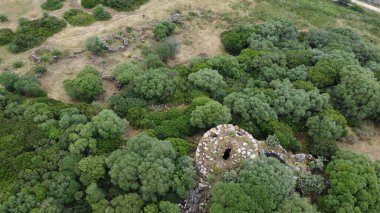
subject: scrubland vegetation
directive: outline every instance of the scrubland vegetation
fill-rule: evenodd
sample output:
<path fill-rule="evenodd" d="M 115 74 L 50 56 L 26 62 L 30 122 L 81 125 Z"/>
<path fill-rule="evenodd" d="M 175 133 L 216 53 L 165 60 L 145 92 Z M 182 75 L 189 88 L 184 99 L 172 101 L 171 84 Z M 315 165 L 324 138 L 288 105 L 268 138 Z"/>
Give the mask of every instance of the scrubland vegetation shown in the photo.
<path fill-rule="evenodd" d="M 0 71 L 0 188 L 0 212 L 121 212 L 168 213 L 180 212 L 180 204 L 189 197 L 189 191 L 195 188 L 198 180 L 194 157 L 198 139 L 207 130 L 220 124 L 230 123 L 241 127 L 274 149 L 279 144 L 291 153 L 310 153 L 317 159 L 310 163 L 308 172 L 297 172 L 276 158 L 261 155 L 253 160 L 246 160 L 233 170 L 221 171 L 221 178 L 211 181 L 210 198 L 205 204 L 208 212 L 216 213 L 229 212 L 380 212 L 380 163 L 356 152 L 338 149 L 337 142 L 347 140 L 351 128 L 359 128 L 366 123 L 379 124 L 380 106 L 380 48 L 373 41 L 380 41 L 379 22 L 373 17 L 360 17 L 361 11 L 326 1 L 268 1 L 257 0 L 255 13 L 242 20 L 237 20 L 219 35 L 225 52 L 211 57 L 195 56 L 184 64 L 173 63 L 181 44 L 174 36 L 182 26 L 167 20 L 161 21 L 151 27 L 151 41 L 141 48 L 141 59 L 131 60 L 126 57 L 111 69 L 111 80 L 119 90 L 101 104 L 102 97 L 106 89 L 103 70 L 91 64 L 78 68 L 72 78 L 63 81 L 64 89 L 73 103 L 65 103 L 50 98 L 40 85 L 39 78 L 54 71 L 49 65 L 63 55 L 62 51 L 54 50 L 41 54 L 41 60 L 24 74 L 13 72 L 25 64 L 20 60 L 11 61 L 12 71 Z M 20 19 L 17 30 L 0 29 L 0 45 L 8 45 L 10 52 L 19 53 L 41 45 L 46 39 L 63 30 L 67 24 L 84 27 L 98 21 L 110 20 L 111 16 L 102 5 L 123 11 L 134 9 L 146 1 L 84 0 L 80 2 L 84 8 L 92 8 L 93 15 L 78 9 L 64 11 L 63 19 L 47 15 L 34 20 Z M 83 52 L 93 59 L 109 57 L 112 53 L 106 51 L 106 43 L 95 34 L 83 43 Z M 369 24 L 360 27 L 374 34 L 362 37 L 354 28 L 332 26 L 331 20 L 341 16 L 352 19 L 351 26 L 365 22 Z M 42 6 L 46 11 L 59 9 L 64 1 L 46 1 Z M 310 23 L 314 26 L 305 30 Z"/>

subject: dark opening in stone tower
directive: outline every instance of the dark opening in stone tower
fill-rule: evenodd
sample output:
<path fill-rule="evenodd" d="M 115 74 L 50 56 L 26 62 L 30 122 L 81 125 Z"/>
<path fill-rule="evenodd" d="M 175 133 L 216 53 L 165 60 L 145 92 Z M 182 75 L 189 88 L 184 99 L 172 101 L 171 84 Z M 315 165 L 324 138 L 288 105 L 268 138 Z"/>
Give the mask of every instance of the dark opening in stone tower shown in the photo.
<path fill-rule="evenodd" d="M 230 156 L 230 153 L 232 149 L 232 147 L 228 147 L 224 152 L 223 157 L 224 160 L 228 160 Z"/>

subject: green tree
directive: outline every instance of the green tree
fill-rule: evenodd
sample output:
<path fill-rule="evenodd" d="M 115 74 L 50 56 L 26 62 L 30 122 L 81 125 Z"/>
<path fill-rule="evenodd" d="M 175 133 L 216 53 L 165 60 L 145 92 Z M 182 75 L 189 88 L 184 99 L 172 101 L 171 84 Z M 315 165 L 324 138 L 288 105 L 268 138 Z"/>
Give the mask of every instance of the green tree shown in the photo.
<path fill-rule="evenodd" d="M 12 30 L 7 28 L 2 28 L 4 29 L 0 29 L 0 46 L 5 45 L 11 43 L 15 35 L 13 31 Z"/>
<path fill-rule="evenodd" d="M 91 123 L 95 129 L 96 133 L 102 138 L 106 139 L 111 138 L 117 138 L 121 134 L 124 127 L 123 121 L 115 114 L 112 110 L 104 109 L 97 115 L 93 117 Z"/>
<path fill-rule="evenodd" d="M 231 116 L 229 108 L 226 107 L 216 101 L 209 101 L 209 102 L 202 106 L 197 106 L 195 109 L 191 114 L 190 121 L 191 125 L 192 125 L 198 128 L 207 128 L 221 124 L 225 124 L 231 121 Z"/>
<path fill-rule="evenodd" d="M 156 25 L 153 31 L 154 35 L 156 39 L 156 40 L 160 40 L 169 36 L 175 31 L 176 26 L 173 22 L 167 21 L 163 21 Z"/>
<path fill-rule="evenodd" d="M 89 185 L 94 182 L 95 182 L 99 179 L 102 178 L 105 173 L 104 164 L 104 157 L 100 156 L 89 156 L 79 161 L 78 166 L 81 172 L 80 181 L 85 185 Z"/>
<path fill-rule="evenodd" d="M 311 204 L 310 200 L 304 197 L 300 197 L 299 194 L 295 193 L 293 193 L 293 194 L 286 198 L 285 198 L 280 207 L 278 212 L 285 213 L 318 213 L 317 209 Z"/>
<path fill-rule="evenodd" d="M 308 128 L 308 134 L 314 141 L 327 140 L 336 140 L 342 137 L 346 134 L 347 123 L 344 117 L 339 113 L 334 110 L 330 110 L 325 113 L 321 113 L 321 115 L 318 115 L 308 118 L 306 125 Z"/>
<path fill-rule="evenodd" d="M 325 93 L 324 94 L 320 94 L 319 90 L 306 91 L 302 89 L 295 89 L 293 85 L 289 80 L 285 79 L 284 81 L 276 80 L 271 82 L 270 85 L 274 88 L 273 93 L 274 97 L 272 100 L 271 104 L 279 116 L 282 116 L 296 123 L 303 119 L 307 118 L 311 116 L 313 112 L 318 112 L 324 110 L 328 106 L 329 102 L 329 95 Z"/>
<path fill-rule="evenodd" d="M 325 187 L 324 183 L 324 179 L 323 177 L 319 175 L 315 175 L 310 173 L 301 173 L 297 180 L 297 189 L 300 191 L 301 195 L 306 196 L 314 195 L 319 195 Z"/>
<path fill-rule="evenodd" d="M 103 0 L 81 0 L 81 5 L 85 8 L 91 8 L 95 7 L 95 6 L 100 4 L 102 1 Z"/>
<path fill-rule="evenodd" d="M 214 213 L 219 212 L 270 212 L 276 210 L 280 205 L 282 201 L 294 191 L 295 181 L 293 178 L 292 171 L 284 165 L 280 163 L 277 159 L 260 156 L 260 158 L 250 163 L 246 164 L 244 168 L 240 171 L 238 179 L 236 182 L 225 183 L 221 182 L 217 183 L 212 189 L 212 203 L 210 212 Z"/>
<path fill-rule="evenodd" d="M 270 103 L 270 98 L 263 93 L 259 91 L 247 89 L 242 92 L 236 93 L 232 93 L 224 99 L 224 104 L 231 109 L 233 114 L 238 115 L 245 121 L 255 121 L 256 123 L 260 123 L 265 122 L 271 120 L 277 119 L 276 112 L 271 108 Z"/>
<path fill-rule="evenodd" d="M 235 54 L 239 54 L 241 50 L 249 46 L 247 40 L 250 35 L 254 30 L 254 28 L 250 26 L 242 25 L 236 25 L 232 30 L 223 32 L 221 35 L 221 40 L 223 44 L 225 49 L 230 53 Z"/>
<path fill-rule="evenodd" d="M 109 168 L 109 174 L 111 178 L 111 182 L 126 191 L 139 191 L 144 201 L 157 201 L 158 197 L 163 196 L 172 189 L 175 191 L 173 179 L 182 180 L 177 175 L 181 173 L 175 171 L 179 169 L 186 170 L 190 169 L 194 170 L 193 165 L 187 165 L 191 167 L 176 168 L 176 154 L 170 143 L 166 141 L 161 141 L 155 138 L 150 137 L 146 135 L 138 135 L 127 142 L 127 149 L 114 151 L 106 160 L 107 165 Z M 181 174 L 187 174 L 186 171 Z"/>
<path fill-rule="evenodd" d="M 46 94 L 46 92 L 41 89 L 40 84 L 35 76 L 28 74 L 25 75 L 20 77 L 19 80 L 15 82 L 13 88 L 14 86 L 15 91 L 20 94 L 25 96 L 34 97 L 45 96 Z"/>
<path fill-rule="evenodd" d="M 13 72 L 7 71 L 0 73 L 0 84 L 4 86 L 4 88 L 10 91 L 14 90 L 15 89 L 14 87 L 15 83 L 19 80 L 19 76 Z"/>
<path fill-rule="evenodd" d="M 207 63 L 213 70 L 217 70 L 221 75 L 237 79 L 241 78 L 244 74 L 243 68 L 242 67 L 234 56 L 231 56 L 226 54 L 222 54 L 214 57 L 207 61 Z"/>
<path fill-rule="evenodd" d="M 107 11 L 105 9 L 103 6 L 104 5 L 99 4 L 95 6 L 92 10 L 93 15 L 96 20 L 99 21 L 104 21 L 108 20 L 112 18 L 112 15 Z"/>
<path fill-rule="evenodd" d="M 227 85 L 225 81 L 223 80 L 223 76 L 219 74 L 219 72 L 215 70 L 209 69 L 204 69 L 197 71 L 199 72 L 191 73 L 188 77 L 188 79 L 190 83 L 199 88 L 205 90 L 209 92 L 214 92 L 221 89 L 225 88 Z"/>
<path fill-rule="evenodd" d="M 106 48 L 106 44 L 102 41 L 96 36 L 92 36 L 86 39 L 86 46 L 87 50 L 91 51 L 94 55 L 102 55 L 104 52 Z"/>
<path fill-rule="evenodd" d="M 162 213 L 177 213 L 181 212 L 177 204 L 170 203 L 169 201 L 160 201 L 159 205 L 160 211 Z"/>
<path fill-rule="evenodd" d="M 312 68 L 310 70 L 308 74 L 310 79 L 313 84 L 319 88 L 323 88 L 331 86 L 333 86 L 337 83 L 339 79 L 339 75 L 342 69 L 346 62 L 342 59 L 328 58 L 324 58 L 320 60 L 319 60 L 316 65 Z"/>
<path fill-rule="evenodd" d="M 82 100 L 87 102 L 91 102 L 92 101 L 101 94 L 103 90 L 99 72 L 94 68 L 89 66 L 86 66 L 78 73 L 75 79 L 71 80 L 65 80 L 64 83 L 64 87 L 67 93 L 73 98 L 78 100 Z"/>
<path fill-rule="evenodd" d="M 374 165 L 367 157 L 355 153 L 351 151 L 345 151 L 338 151 L 326 168 L 326 172 L 330 180 L 330 187 L 326 196 L 321 197 L 318 203 L 319 208 L 324 212 L 379 212 L 380 206 L 380 191 L 379 184 Z"/>
<path fill-rule="evenodd" d="M 175 92 L 177 85 L 175 76 L 170 75 L 170 72 L 165 69 L 156 69 L 154 70 L 150 70 L 138 76 L 134 80 L 135 92 L 141 95 L 147 99 L 151 99 L 164 100 Z"/>
<path fill-rule="evenodd" d="M 111 203 L 112 209 L 114 209 L 115 212 L 123 212 L 140 213 L 144 205 L 144 201 L 141 198 L 137 193 L 131 193 L 124 195 L 120 195 L 112 199 Z"/>
<path fill-rule="evenodd" d="M 370 119 L 375 118 L 379 111 L 380 97 L 380 85 L 370 70 L 357 66 L 348 66 L 342 70 L 341 75 L 341 83 L 334 87 L 332 94 L 335 105 L 350 121 L 361 121 L 365 119 Z"/>
<path fill-rule="evenodd" d="M 137 65 L 127 61 L 128 62 L 124 62 L 117 65 L 113 68 L 112 73 L 115 77 L 118 83 L 124 85 L 129 84 L 127 83 L 133 82 L 134 78 L 136 78 L 140 73 L 141 75 L 142 71 Z"/>

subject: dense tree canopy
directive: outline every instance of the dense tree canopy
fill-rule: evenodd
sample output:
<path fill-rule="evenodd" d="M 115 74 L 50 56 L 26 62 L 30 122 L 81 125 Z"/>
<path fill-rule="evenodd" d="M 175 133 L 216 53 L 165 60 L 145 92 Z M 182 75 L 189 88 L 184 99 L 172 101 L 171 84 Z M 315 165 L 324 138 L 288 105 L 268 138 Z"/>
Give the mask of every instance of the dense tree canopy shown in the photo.
<path fill-rule="evenodd" d="M 212 190 L 212 201 L 211 212 L 262 212 L 273 211 L 279 208 L 281 202 L 294 191 L 295 183 L 290 169 L 280 163 L 277 159 L 260 156 L 260 158 L 247 165 L 240 171 L 237 182 L 217 183 Z"/>
<path fill-rule="evenodd" d="M 175 76 L 170 75 L 170 73 L 165 69 L 157 69 L 153 70 L 150 70 L 136 77 L 133 82 L 135 86 L 134 91 L 143 96 L 144 98 L 149 99 L 163 100 L 173 94 L 176 88 L 177 88 Z"/>
<path fill-rule="evenodd" d="M 338 151 L 331 161 L 327 166 L 326 171 L 330 179 L 330 188 L 327 195 L 323 196 L 319 201 L 319 207 L 325 212 L 378 212 L 380 208 L 380 191 L 378 179 L 376 175 L 374 164 L 367 158 L 359 154 L 349 151 Z"/>
<path fill-rule="evenodd" d="M 374 118 L 374 116 L 378 115 L 379 111 L 378 107 L 380 103 L 380 85 L 375 77 L 371 71 L 363 68 L 359 66 L 349 66 L 342 70 L 340 79 L 341 83 L 334 87 L 332 93 L 333 98 L 335 106 L 346 116 L 351 120 L 356 121 L 361 121 L 365 119 L 369 119 Z"/>
<path fill-rule="evenodd" d="M 171 190 L 175 192 L 177 191 L 175 181 L 178 173 L 178 180 L 182 182 L 182 187 L 188 188 L 193 186 L 195 173 L 192 164 L 186 165 L 191 167 L 177 167 L 176 162 L 176 154 L 170 143 L 166 141 L 160 141 L 157 139 L 144 135 L 140 135 L 128 141 L 127 149 L 123 150 L 118 150 L 112 153 L 106 160 L 106 162 L 110 170 L 109 173 L 112 183 L 116 184 L 122 189 L 126 191 L 139 191 L 143 199 L 147 201 L 156 201 L 159 196 L 163 196 Z M 189 175 L 189 171 L 192 176 L 182 176 L 189 180 L 186 185 L 180 180 L 185 180 L 180 176 L 185 175 Z M 191 169 L 187 172 L 179 172 L 182 171 L 188 171 L 186 170 Z"/>
<path fill-rule="evenodd" d="M 214 92 L 221 89 L 225 88 L 227 85 L 223 79 L 223 76 L 219 74 L 220 73 L 216 70 L 208 69 L 203 69 L 191 74 L 188 77 L 189 82 L 193 84 L 193 85 L 197 87 L 205 90 L 209 92 Z"/>

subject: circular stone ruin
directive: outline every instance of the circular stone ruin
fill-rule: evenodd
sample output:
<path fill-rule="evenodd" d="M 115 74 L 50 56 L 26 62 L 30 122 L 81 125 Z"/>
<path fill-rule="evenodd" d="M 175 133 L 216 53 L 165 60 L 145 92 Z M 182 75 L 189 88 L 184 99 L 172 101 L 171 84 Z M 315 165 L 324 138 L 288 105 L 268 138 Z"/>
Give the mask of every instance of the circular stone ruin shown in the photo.
<path fill-rule="evenodd" d="M 199 172 L 202 178 L 206 178 L 209 175 L 219 171 L 226 171 L 238 167 L 243 160 L 256 158 L 259 154 L 258 141 L 253 138 L 252 135 L 239 127 L 229 124 L 224 124 L 211 129 L 205 133 L 199 142 L 196 152 L 196 160 Z"/>

